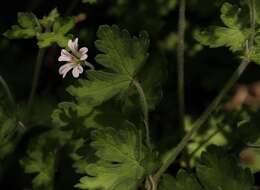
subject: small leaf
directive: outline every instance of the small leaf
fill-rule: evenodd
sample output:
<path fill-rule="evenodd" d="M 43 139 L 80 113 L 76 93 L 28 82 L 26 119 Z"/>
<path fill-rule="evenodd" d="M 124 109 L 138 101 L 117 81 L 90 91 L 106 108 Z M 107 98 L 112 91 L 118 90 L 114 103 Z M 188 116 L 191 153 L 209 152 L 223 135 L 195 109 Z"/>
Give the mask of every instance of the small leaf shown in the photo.
<path fill-rule="evenodd" d="M 54 190 L 54 178 L 56 171 L 56 161 L 59 148 L 65 144 L 71 137 L 72 134 L 56 130 L 52 130 L 44 133 L 39 137 L 35 138 L 31 141 L 29 149 L 27 151 L 27 156 L 20 161 L 20 162 L 26 173 L 32 174 L 36 174 L 32 182 L 34 190 Z"/>
<path fill-rule="evenodd" d="M 160 182 L 158 188 L 158 190 L 172 190 L 175 185 L 175 181 L 174 177 L 168 174 L 165 174 L 161 177 Z"/>
<path fill-rule="evenodd" d="M 8 30 L 4 33 L 5 36 L 10 39 L 26 39 L 35 37 L 41 30 L 41 28 L 38 23 L 37 18 L 33 13 L 19 12 L 17 17 L 19 25 L 14 25 Z"/>
<path fill-rule="evenodd" d="M 56 20 L 57 19 L 58 19 L 60 15 L 59 14 L 58 10 L 56 8 L 54 9 L 50 12 L 48 16 L 44 16 L 41 20 L 38 21 L 46 28 L 47 28 L 53 25 L 53 24 Z"/>
<path fill-rule="evenodd" d="M 9 155 L 14 152 L 15 149 L 18 143 L 24 134 L 26 130 L 18 123 L 15 117 L 7 115 L 7 111 L 1 108 L 0 106 L 0 161 L 1 161 L 7 157 Z"/>
<path fill-rule="evenodd" d="M 246 11 L 244 14 L 243 9 L 242 9 L 229 3 L 224 3 L 221 9 L 221 18 L 226 27 L 214 26 L 213 26 L 208 29 L 200 31 L 196 31 L 194 35 L 195 39 L 201 43 L 202 44 L 211 48 L 221 47 L 223 46 L 227 47 L 233 52 L 235 52 L 243 50 L 245 46 L 246 41 L 249 39 L 250 35 L 249 29 L 248 14 Z"/>
<path fill-rule="evenodd" d="M 227 155 L 224 149 L 216 147 L 217 146 L 213 146 L 208 148 L 207 152 L 204 152 L 201 157 L 201 163 L 197 166 L 197 170 L 198 177 L 202 185 L 204 186 L 205 190 L 254 190 L 255 188 L 253 187 L 254 183 L 254 179 L 251 174 L 249 169 L 244 169 L 239 166 L 237 160 L 232 156 Z"/>
<path fill-rule="evenodd" d="M 210 47 L 211 48 L 215 48 L 223 46 L 231 48 L 229 49 L 234 52 L 242 50 L 245 45 L 245 43 L 248 38 L 248 34 L 243 32 L 239 29 L 215 26 L 203 31 L 196 31 L 194 35 L 195 39 L 201 43 L 202 44 Z"/>
<path fill-rule="evenodd" d="M 75 26 L 75 22 L 73 18 L 67 18 L 65 19 L 56 19 L 53 25 L 53 32 L 47 32 L 43 33 L 38 36 L 37 35 L 38 42 L 38 46 L 41 48 L 47 47 L 53 45 L 51 44 L 57 43 L 59 46 L 64 48 L 67 47 L 68 42 L 71 36 L 67 35 L 66 34 Z"/>

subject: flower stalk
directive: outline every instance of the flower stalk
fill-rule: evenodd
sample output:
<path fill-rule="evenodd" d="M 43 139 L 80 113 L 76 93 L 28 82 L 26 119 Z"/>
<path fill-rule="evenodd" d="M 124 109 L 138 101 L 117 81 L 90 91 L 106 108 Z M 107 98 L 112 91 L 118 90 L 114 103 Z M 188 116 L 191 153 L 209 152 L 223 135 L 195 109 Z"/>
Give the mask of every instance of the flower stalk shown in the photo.
<path fill-rule="evenodd" d="M 178 30 L 178 40 L 177 57 L 177 61 L 178 81 L 178 97 L 179 117 L 179 125 L 181 129 L 183 129 L 185 124 L 185 98 L 184 81 L 184 64 L 185 44 L 185 22 L 186 18 L 185 14 L 186 8 L 186 0 L 181 0 L 180 3 L 179 13 Z"/>
<path fill-rule="evenodd" d="M 42 65 L 44 57 L 46 50 L 45 48 L 41 48 L 43 49 L 39 49 L 38 53 L 35 67 L 32 81 L 32 85 L 30 94 L 29 98 L 28 103 L 30 107 L 32 106 L 35 99 L 37 89 L 38 85 L 39 78 L 40 74 L 40 72 Z"/>
<path fill-rule="evenodd" d="M 16 106 L 13 96 L 8 85 L 2 76 L 0 74 L 0 83 L 2 86 L 7 96 L 11 106 L 13 107 L 11 108 L 15 108 Z"/>

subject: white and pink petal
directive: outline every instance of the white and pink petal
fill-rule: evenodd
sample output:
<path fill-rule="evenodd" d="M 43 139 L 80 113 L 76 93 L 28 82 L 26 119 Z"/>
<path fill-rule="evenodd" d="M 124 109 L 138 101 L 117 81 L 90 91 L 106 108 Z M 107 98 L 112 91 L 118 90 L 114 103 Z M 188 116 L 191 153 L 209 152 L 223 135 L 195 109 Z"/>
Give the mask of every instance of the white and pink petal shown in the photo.
<path fill-rule="evenodd" d="M 72 74 L 74 78 L 78 78 L 80 74 L 82 74 L 84 70 L 82 66 L 81 65 L 77 65 L 77 66 L 73 68 L 72 73 Z"/>
<path fill-rule="evenodd" d="M 74 40 L 69 40 L 68 45 L 68 46 L 72 52 L 77 52 L 78 50 L 78 38 L 77 38 L 73 41 Z"/>
<path fill-rule="evenodd" d="M 81 49 L 80 47 L 79 53 L 82 55 L 87 53 L 88 52 L 88 48 L 86 47 L 82 47 Z"/>
<path fill-rule="evenodd" d="M 59 69 L 59 74 L 63 76 L 63 78 L 65 78 L 68 72 L 76 66 L 76 64 L 74 63 L 68 63 L 64 65 L 62 65 Z"/>
<path fill-rule="evenodd" d="M 68 61 L 66 62 L 72 61 L 73 57 L 67 50 L 63 49 L 62 49 L 60 57 L 59 56 L 58 61 Z"/>

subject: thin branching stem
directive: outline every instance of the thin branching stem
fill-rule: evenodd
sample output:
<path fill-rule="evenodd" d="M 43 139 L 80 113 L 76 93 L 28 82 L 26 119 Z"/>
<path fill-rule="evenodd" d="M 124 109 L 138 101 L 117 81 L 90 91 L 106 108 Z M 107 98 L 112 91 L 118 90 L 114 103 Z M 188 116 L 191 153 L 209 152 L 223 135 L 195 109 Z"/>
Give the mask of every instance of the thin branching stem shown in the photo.
<path fill-rule="evenodd" d="M 39 49 L 38 53 L 35 67 L 32 81 L 32 85 L 30 95 L 28 102 L 29 106 L 31 107 L 34 101 L 38 85 L 39 78 L 40 74 L 40 71 L 42 66 L 43 60 L 45 53 L 46 49 Z"/>
<path fill-rule="evenodd" d="M 15 101 L 8 85 L 2 76 L 0 74 L 0 83 L 2 86 L 7 96 L 11 106 L 13 107 L 11 108 L 15 108 L 16 106 Z"/>
<path fill-rule="evenodd" d="M 241 63 L 228 81 L 218 95 L 209 106 L 195 122 L 193 125 L 192 130 L 184 136 L 184 137 L 179 144 L 175 147 L 174 147 L 165 154 L 162 159 L 162 164 L 158 171 L 155 173 L 154 177 L 154 181 L 158 182 L 160 178 L 163 174 L 168 168 L 176 159 L 177 157 L 180 153 L 185 147 L 191 139 L 194 133 L 196 133 L 200 128 L 207 120 L 209 117 L 215 110 L 219 105 L 223 99 L 230 90 L 234 85 L 243 73 L 249 64 L 250 62 L 250 55 L 252 51 L 254 43 L 255 35 L 256 16 L 255 5 L 255 0 L 249 0 L 250 13 L 251 17 L 251 34 L 250 38 L 249 43 L 247 43 L 244 57 Z"/>
<path fill-rule="evenodd" d="M 179 13 L 178 30 L 178 40 L 177 57 L 177 61 L 178 81 L 178 96 L 179 116 L 179 120 L 180 128 L 183 129 L 185 124 L 185 94 L 184 85 L 185 81 L 184 80 L 184 65 L 185 59 L 184 61 L 185 47 L 185 20 L 186 0 L 181 0 L 180 3 Z"/>

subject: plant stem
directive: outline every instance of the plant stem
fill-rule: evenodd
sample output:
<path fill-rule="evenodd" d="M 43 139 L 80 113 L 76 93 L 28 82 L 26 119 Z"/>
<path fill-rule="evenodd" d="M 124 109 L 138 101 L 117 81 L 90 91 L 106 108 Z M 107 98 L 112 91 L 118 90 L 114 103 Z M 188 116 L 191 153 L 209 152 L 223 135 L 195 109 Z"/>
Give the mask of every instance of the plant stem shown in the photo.
<path fill-rule="evenodd" d="M 149 122 L 149 113 L 147 100 L 145 94 L 141 85 L 138 81 L 134 80 L 133 79 L 133 84 L 134 84 L 139 94 L 140 100 L 141 105 L 143 114 L 144 116 L 144 122 L 146 133 L 146 143 L 149 148 L 153 147 L 151 145 L 150 137 Z"/>
<path fill-rule="evenodd" d="M 46 49 L 39 49 L 38 53 L 35 67 L 33 77 L 31 90 L 29 99 L 28 103 L 30 107 L 31 107 L 34 101 L 39 79 L 40 72 L 43 61 L 44 56 Z"/>
<path fill-rule="evenodd" d="M 16 107 L 16 105 L 13 97 L 9 87 L 8 85 L 2 76 L 0 74 L 0 84 L 2 85 L 5 92 L 7 96 L 11 106 L 14 108 Z"/>
<path fill-rule="evenodd" d="M 158 171 L 155 174 L 153 178 L 157 184 L 159 180 L 162 175 L 167 169 L 175 160 L 180 153 L 185 147 L 190 140 L 193 134 L 197 132 L 200 128 L 207 120 L 208 118 L 212 113 L 219 105 L 225 96 L 237 81 L 250 63 L 250 55 L 253 48 L 255 35 L 256 12 L 255 9 L 255 0 L 249 0 L 250 13 L 251 19 L 251 35 L 249 43 L 246 48 L 245 55 L 241 63 L 228 81 L 218 95 L 209 106 L 203 113 L 196 121 L 193 125 L 193 127 L 191 131 L 184 136 L 180 143 L 165 154 L 162 159 L 162 164 Z"/>
<path fill-rule="evenodd" d="M 178 42 L 177 57 L 177 61 L 178 81 L 178 96 L 179 116 L 179 124 L 181 129 L 184 129 L 185 121 L 185 99 L 184 80 L 184 63 L 185 43 L 185 16 L 186 4 L 186 0 L 181 0 L 180 3 L 179 11 L 178 36 Z"/>

